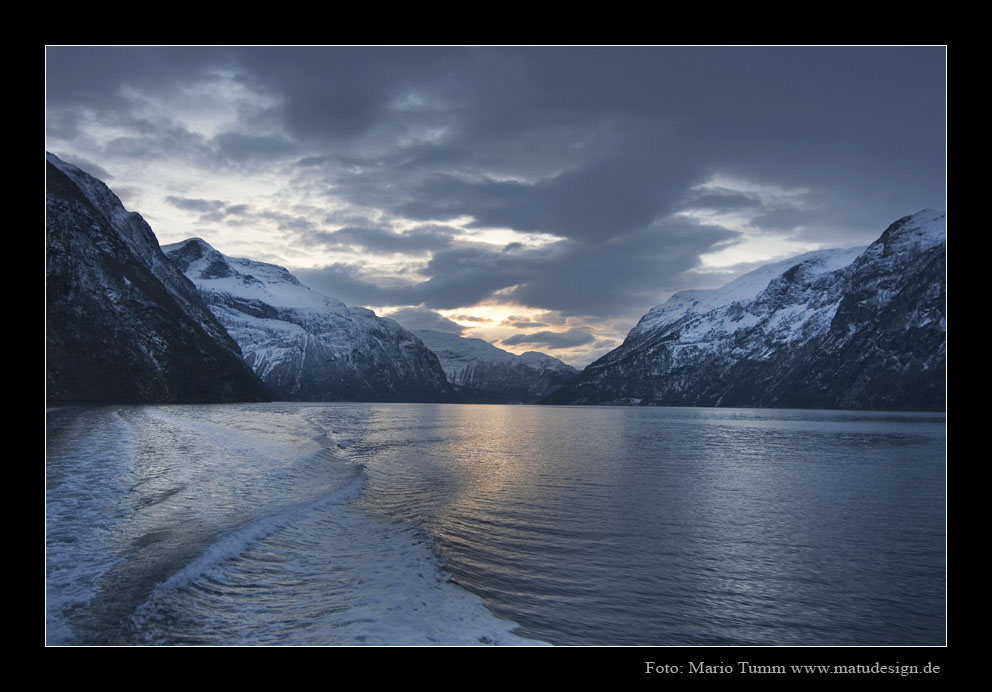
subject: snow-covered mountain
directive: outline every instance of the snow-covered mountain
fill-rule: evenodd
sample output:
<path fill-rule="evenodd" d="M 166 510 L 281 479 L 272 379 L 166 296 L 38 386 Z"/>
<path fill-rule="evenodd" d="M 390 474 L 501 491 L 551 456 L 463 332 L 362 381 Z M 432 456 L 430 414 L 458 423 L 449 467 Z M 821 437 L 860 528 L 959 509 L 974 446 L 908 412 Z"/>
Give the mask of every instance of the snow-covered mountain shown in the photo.
<path fill-rule="evenodd" d="M 588 366 L 578 378 L 545 399 L 543 403 L 921 410 L 942 410 L 945 406 L 945 249 L 946 227 L 944 214 L 928 209 L 896 221 L 868 248 L 813 252 L 757 269 L 718 289 L 680 292 L 642 317 L 621 346 Z"/>
<path fill-rule="evenodd" d="M 472 403 L 533 403 L 556 390 L 578 373 L 576 369 L 551 356 L 533 351 L 517 355 L 499 348 L 481 339 L 461 337 L 450 333 L 431 330 L 415 330 L 415 333 L 438 358 L 449 382 L 454 385 L 464 401 Z"/>
<path fill-rule="evenodd" d="M 252 260 L 227 257 L 198 237 L 163 247 L 170 258 L 196 286 L 205 303 L 242 349 L 245 362 L 267 384 L 283 399 L 313 401 L 404 401 L 437 402 L 459 400 L 446 379 L 436 357 L 418 339 L 391 319 L 377 317 L 371 310 L 347 306 L 335 299 L 320 294 L 303 285 L 285 268 Z"/>
<path fill-rule="evenodd" d="M 267 400 L 271 392 L 244 366 L 239 348 L 202 302 L 195 288 L 163 254 L 152 231 L 139 214 L 128 211 L 104 183 L 50 153 L 47 157 L 46 194 L 46 391 L 48 402 L 202 402 Z"/>

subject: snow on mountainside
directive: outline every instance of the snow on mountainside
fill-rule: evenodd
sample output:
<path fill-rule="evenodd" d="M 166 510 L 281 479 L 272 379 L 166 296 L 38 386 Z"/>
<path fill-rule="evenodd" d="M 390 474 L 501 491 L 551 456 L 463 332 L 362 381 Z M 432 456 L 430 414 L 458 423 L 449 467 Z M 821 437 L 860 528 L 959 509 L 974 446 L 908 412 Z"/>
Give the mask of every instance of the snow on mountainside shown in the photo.
<path fill-rule="evenodd" d="M 197 237 L 162 248 L 196 286 L 206 304 L 240 346 L 246 362 L 260 378 L 284 399 L 318 401 L 458 401 L 435 356 L 415 337 L 391 319 L 378 317 L 370 310 L 347 306 L 332 297 L 323 296 L 303 285 L 285 268 L 253 260 L 227 257 Z"/>
<path fill-rule="evenodd" d="M 760 268 L 714 291 L 683 291 L 645 314 L 620 347 L 589 366 L 577 379 L 546 399 L 545 403 L 568 403 L 938 410 L 944 407 L 945 319 L 945 216 L 929 208 L 893 223 L 876 242 L 865 248 L 813 252 Z"/>
<path fill-rule="evenodd" d="M 118 198 L 100 181 L 49 153 L 46 158 L 46 395 L 49 402 L 191 402 L 258 401 L 269 399 L 269 391 L 242 362 L 240 350 L 201 301 L 195 288 L 163 254 L 151 229 L 139 214 L 126 211 Z"/>
<path fill-rule="evenodd" d="M 533 351 L 518 355 L 508 352 L 480 339 L 461 337 L 450 333 L 431 330 L 416 330 L 415 333 L 438 358 L 449 382 L 456 387 L 465 401 L 475 403 L 533 403 L 554 391 L 578 373 L 576 369 L 549 355 Z"/>
<path fill-rule="evenodd" d="M 47 153 L 48 162 L 71 180 L 93 208 L 99 210 L 108 223 L 108 228 L 167 289 L 187 313 L 199 322 L 205 331 L 220 344 L 240 356 L 236 347 L 203 304 L 194 288 L 164 255 L 152 230 L 139 213 L 127 211 L 114 193 L 101 181 L 84 172 L 77 167 L 62 161 L 53 154 Z"/>
<path fill-rule="evenodd" d="M 752 301 L 775 278 L 787 270 L 800 263 L 808 263 L 808 272 L 820 274 L 831 272 L 848 265 L 865 250 L 865 246 L 855 248 L 815 251 L 764 266 L 741 276 L 720 288 L 704 290 L 687 290 L 676 293 L 666 303 L 653 307 L 638 323 L 628 335 L 633 336 L 677 321 L 688 315 L 704 315 L 737 302 Z"/>

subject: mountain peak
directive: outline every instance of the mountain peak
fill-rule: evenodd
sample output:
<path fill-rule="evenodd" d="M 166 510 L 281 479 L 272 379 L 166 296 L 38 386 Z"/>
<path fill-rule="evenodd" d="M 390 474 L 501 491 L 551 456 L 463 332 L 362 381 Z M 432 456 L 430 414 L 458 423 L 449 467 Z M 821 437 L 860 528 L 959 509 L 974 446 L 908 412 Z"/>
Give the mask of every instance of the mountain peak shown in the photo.
<path fill-rule="evenodd" d="M 46 151 L 46 157 L 47 161 L 61 170 L 62 170 L 68 165 L 57 156 L 54 153 Z"/>
<path fill-rule="evenodd" d="M 138 213 L 127 212 L 111 190 L 97 178 L 47 152 L 46 203 L 46 370 L 48 401 L 163 402 L 255 401 L 268 399 L 268 390 L 244 365 L 239 348 L 201 300 L 195 288 L 163 254 L 152 231 Z"/>
<path fill-rule="evenodd" d="M 195 276 L 202 279 L 220 279 L 232 277 L 236 272 L 232 268 L 225 257 L 206 242 L 199 238 L 191 238 L 174 244 L 163 246 L 162 249 L 185 274 Z"/>
<path fill-rule="evenodd" d="M 941 410 L 945 403 L 945 214 L 926 208 L 894 222 L 860 256 L 857 249 L 820 251 L 763 267 L 719 289 L 681 293 L 644 316 L 622 345 L 588 366 L 582 374 L 544 401 L 557 404 L 614 404 L 915 410 Z"/>
<path fill-rule="evenodd" d="M 197 260 L 215 251 L 213 247 L 208 243 L 200 238 L 194 237 L 172 244 L 162 246 L 163 251 L 172 256 L 174 260 L 178 257 L 188 262 Z"/>
<path fill-rule="evenodd" d="M 197 237 L 192 237 L 175 244 L 169 247 L 188 248 L 195 249 L 203 254 L 215 250 L 210 244 L 201 238 Z"/>
<path fill-rule="evenodd" d="M 943 215 L 936 210 L 932 208 L 925 208 L 910 216 L 915 220 L 918 219 L 931 219 Z"/>
<path fill-rule="evenodd" d="M 891 224 L 888 230 L 895 229 L 901 230 L 910 229 L 929 229 L 943 231 L 945 224 L 946 215 L 943 213 L 931 208 L 926 208 L 916 213 L 902 218 Z"/>
<path fill-rule="evenodd" d="M 228 257 L 199 238 L 191 238 L 162 248 L 193 283 L 215 316 L 240 346 L 246 363 L 280 396 L 289 400 L 338 401 L 457 401 L 434 355 L 422 343 L 392 320 L 378 318 L 370 309 L 351 307 L 302 285 L 285 267 L 244 258 Z"/>
<path fill-rule="evenodd" d="M 874 260 L 878 258 L 944 243 L 946 239 L 946 213 L 927 208 L 908 216 L 903 217 L 892 223 L 866 253 L 866 260 Z"/>
<path fill-rule="evenodd" d="M 690 315 L 700 315 L 725 308 L 735 302 L 744 303 L 754 300 L 774 279 L 803 264 L 805 276 L 828 273 L 852 264 L 865 250 L 865 246 L 851 248 L 814 251 L 762 266 L 737 278 L 721 287 L 712 289 L 691 289 L 677 292 L 666 302 L 655 306 L 645 314 L 630 332 L 629 337 L 652 330 L 661 324 L 672 324 Z"/>

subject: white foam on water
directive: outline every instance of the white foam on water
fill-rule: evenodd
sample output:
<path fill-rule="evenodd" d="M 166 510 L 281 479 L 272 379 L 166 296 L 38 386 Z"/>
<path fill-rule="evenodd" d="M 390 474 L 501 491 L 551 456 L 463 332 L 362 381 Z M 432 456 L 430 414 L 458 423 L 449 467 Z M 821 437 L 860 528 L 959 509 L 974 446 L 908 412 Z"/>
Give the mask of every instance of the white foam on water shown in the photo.
<path fill-rule="evenodd" d="M 46 454 L 46 643 L 54 645 L 73 643 L 75 635 L 68 618 L 76 610 L 85 606 L 99 592 L 101 578 L 127 558 L 125 548 L 119 542 L 115 526 L 126 513 L 126 484 L 131 472 L 134 443 L 130 428 L 115 409 L 88 409 L 64 427 L 50 418 Z M 65 406 L 47 411 L 58 420 L 65 414 Z"/>
<path fill-rule="evenodd" d="M 358 496 L 365 481 L 364 475 L 349 486 L 311 503 L 289 508 L 275 516 L 264 517 L 218 539 L 202 555 L 167 579 L 133 615 L 131 624 L 138 642 L 150 644 L 391 645 L 506 645 L 541 644 L 512 634 L 515 623 L 497 619 L 483 605 L 481 599 L 449 581 L 433 554 L 429 540 L 408 524 L 385 524 L 347 507 L 345 502 Z"/>
<path fill-rule="evenodd" d="M 256 406 L 127 407 L 112 430 L 104 415 L 95 421 L 117 462 L 101 468 L 99 480 L 79 473 L 87 458 L 96 456 L 93 434 L 79 436 L 63 482 L 49 497 L 49 516 L 73 515 L 66 507 L 73 492 L 90 498 L 96 516 L 115 502 L 120 508 L 104 517 L 102 530 L 117 538 L 120 549 L 115 552 L 111 541 L 89 540 L 80 550 L 93 558 L 48 586 L 55 613 L 79 607 L 76 617 L 86 617 L 85 608 L 99 591 L 146 583 L 124 621 L 113 625 L 127 643 L 162 645 L 424 645 L 540 645 L 512 634 L 517 624 L 494 617 L 478 597 L 450 581 L 425 534 L 410 524 L 380 520 L 349 504 L 360 496 L 368 478 L 361 464 L 362 439 L 328 424 L 327 411 L 304 405 Z M 49 643 L 79 643 L 64 617 L 50 617 Z M 59 544 L 50 549 L 49 573 L 58 576 L 63 564 L 79 558 Z M 63 523 L 60 519 L 48 539 L 51 547 Z M 69 532 L 85 528 L 67 518 Z M 102 579 L 112 567 L 115 579 Z"/>

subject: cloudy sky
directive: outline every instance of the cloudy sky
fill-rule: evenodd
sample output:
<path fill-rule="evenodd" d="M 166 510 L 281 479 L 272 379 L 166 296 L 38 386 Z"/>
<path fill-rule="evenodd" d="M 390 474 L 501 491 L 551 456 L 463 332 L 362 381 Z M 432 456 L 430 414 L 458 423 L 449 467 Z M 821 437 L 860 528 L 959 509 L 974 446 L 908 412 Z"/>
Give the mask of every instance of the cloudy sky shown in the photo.
<path fill-rule="evenodd" d="M 197 235 L 225 254 L 285 265 L 313 289 L 394 318 L 410 329 L 435 328 L 485 339 L 514 352 L 542 350 L 580 367 L 618 345 L 642 314 L 680 289 L 714 287 L 766 262 L 817 249 L 868 244 L 896 219 L 927 207 L 945 210 L 946 52 L 943 47 L 732 48 L 604 47 L 490 48 L 456 47 L 47 47 L 46 149 L 103 179 L 131 210 L 141 212 L 163 245 Z"/>

